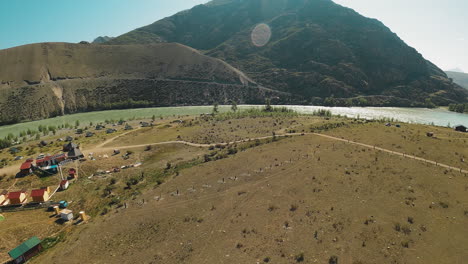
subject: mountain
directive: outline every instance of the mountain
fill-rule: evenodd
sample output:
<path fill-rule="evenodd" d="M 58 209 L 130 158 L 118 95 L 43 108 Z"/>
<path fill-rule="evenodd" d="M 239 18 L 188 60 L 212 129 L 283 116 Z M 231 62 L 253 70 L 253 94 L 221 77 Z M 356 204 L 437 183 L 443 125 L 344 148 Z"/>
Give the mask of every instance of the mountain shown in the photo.
<path fill-rule="evenodd" d="M 364 17 L 353 10 L 339 5 L 329 0 L 216 0 L 181 12 L 120 36 L 105 44 L 115 44 L 177 42 L 203 51 L 208 55 L 224 60 L 247 74 L 256 82 L 270 88 L 304 96 L 308 102 L 340 104 L 355 103 L 351 100 L 334 100 L 338 98 L 366 97 L 357 101 L 365 105 L 395 105 L 422 106 L 426 104 L 429 97 L 433 103 L 441 105 L 467 100 L 468 92 L 450 81 L 444 72 L 427 60 L 413 48 L 410 47 L 380 21 Z M 252 39 L 266 43 L 253 44 Z M 328 97 L 333 100 L 322 100 Z"/>
<path fill-rule="evenodd" d="M 104 36 L 100 36 L 98 37 L 95 39 L 94 39 L 92 43 L 97 43 L 97 44 L 106 42 L 111 40 L 115 38 L 114 37 Z"/>
<path fill-rule="evenodd" d="M 456 68 L 450 69 L 447 71 L 445 72 L 459 72 L 464 73 L 464 72 L 461 68 L 457 67 Z"/>
<path fill-rule="evenodd" d="M 461 72 L 447 71 L 446 73 L 450 79 L 451 78 L 452 78 L 454 82 L 463 87 L 467 89 L 468 89 L 468 74 L 463 72 Z"/>
<path fill-rule="evenodd" d="M 260 87 L 241 72 L 221 60 L 204 55 L 193 49 L 180 44 L 166 43 L 143 45 L 133 45 L 111 46 L 91 44 L 41 43 L 0 50 L 0 124 L 13 123 L 20 121 L 40 119 L 70 113 L 103 109 L 157 106 L 214 104 L 214 102 L 227 103 L 231 100 L 235 100 L 239 103 L 264 103 L 264 97 L 275 97 L 279 103 L 288 103 L 289 95 Z"/>

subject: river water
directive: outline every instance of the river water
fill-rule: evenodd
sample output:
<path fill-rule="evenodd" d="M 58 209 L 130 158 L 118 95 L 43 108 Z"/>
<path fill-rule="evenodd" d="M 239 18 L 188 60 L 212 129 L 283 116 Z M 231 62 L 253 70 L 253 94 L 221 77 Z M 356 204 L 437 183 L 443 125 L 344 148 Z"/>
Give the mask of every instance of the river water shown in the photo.
<path fill-rule="evenodd" d="M 309 106 L 290 106 L 288 107 L 302 113 L 311 113 L 316 110 L 321 109 L 326 109 L 331 111 L 335 115 L 342 115 L 353 118 L 358 117 L 368 119 L 393 118 L 402 122 L 425 124 L 433 124 L 439 126 L 446 126 L 448 125 L 453 126 L 461 124 L 468 127 L 468 114 L 456 113 L 440 108 L 433 109 L 421 108 L 411 108 L 389 107 L 331 107 Z"/>
<path fill-rule="evenodd" d="M 286 106 L 289 108 L 305 114 L 313 112 L 320 109 L 325 109 L 329 110 L 335 115 L 340 115 L 350 117 L 357 117 L 369 119 L 393 118 L 402 122 L 425 124 L 432 124 L 440 126 L 454 126 L 460 124 L 468 126 L 468 114 L 455 113 L 441 108 L 436 109 L 414 108 L 380 107 L 333 107 L 311 106 Z M 83 113 L 68 115 L 42 120 L 22 123 L 0 127 L 0 139 L 11 133 L 17 136 L 20 131 L 24 131 L 28 129 L 37 130 L 39 125 L 56 126 L 67 123 L 74 125 L 77 120 L 83 125 L 89 125 L 90 122 L 97 123 L 112 119 L 116 120 L 134 118 L 138 119 L 149 118 L 154 115 L 157 116 L 198 115 L 204 113 L 211 113 L 213 106 L 185 106 L 183 107 L 167 107 L 102 111 Z M 222 112 L 230 111 L 231 106 L 219 106 L 219 110 Z M 244 109 L 263 106 L 245 105 L 241 105 L 238 109 Z"/>

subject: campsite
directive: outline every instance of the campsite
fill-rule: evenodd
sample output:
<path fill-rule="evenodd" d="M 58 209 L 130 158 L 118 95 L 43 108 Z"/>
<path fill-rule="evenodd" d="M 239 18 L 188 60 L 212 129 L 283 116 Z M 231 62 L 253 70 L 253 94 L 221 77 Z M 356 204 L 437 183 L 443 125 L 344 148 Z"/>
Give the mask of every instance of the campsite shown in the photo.
<path fill-rule="evenodd" d="M 58 172 L 51 176 L 31 174 L 17 178 L 12 175 L 4 176 L 1 183 L 6 190 L 27 189 L 21 186 L 34 186 L 36 195 L 43 196 L 45 183 L 57 189 L 52 201 L 69 201 L 65 211 L 71 216 L 69 224 L 47 208 L 1 213 L 6 217 L 0 224 L 9 228 L 1 235 L 9 249 L 32 236 L 63 241 L 41 253 L 37 261 L 55 261 L 62 256 L 96 255 L 110 244 L 119 241 L 107 254 L 101 255 L 102 261 L 113 256 L 126 260 L 125 256 L 119 249 L 146 239 L 170 242 L 152 255 L 147 251 L 133 256 L 139 259 L 153 259 L 163 263 L 176 261 L 207 262 L 234 257 L 246 261 L 268 258 L 279 261 L 290 261 L 302 254 L 305 259 L 323 262 L 340 253 L 342 249 L 363 251 L 368 264 L 389 259 L 413 258 L 410 248 L 429 247 L 431 238 L 464 240 L 463 236 L 444 235 L 436 230 L 462 230 L 468 220 L 466 195 L 467 145 L 468 135 L 448 128 L 402 123 L 386 126 L 387 121 L 355 119 L 324 115 L 303 115 L 290 111 L 279 111 L 247 110 L 234 114 L 176 116 L 152 120 L 133 120 L 109 125 L 118 131 L 109 135 L 105 129 L 86 128 L 96 136 L 74 135 L 71 142 L 57 141 L 57 137 L 65 138 L 66 130 L 42 139 L 53 143 L 15 163 L 16 171 L 25 163 L 43 170 L 52 166 L 57 158 L 76 156 L 73 150 L 79 150 L 81 155 L 74 160 L 63 162 Z M 93 229 L 111 233 L 89 245 L 85 242 L 95 235 Z M 289 240 L 302 241 L 298 234 L 310 233 L 301 244 L 310 244 L 311 248 L 298 248 Z M 376 208 L 383 205 L 392 208 L 392 214 L 377 213 Z M 362 209 L 349 211 L 346 203 L 366 204 Z M 60 190 L 63 173 L 70 181 L 67 190 Z M 213 243 L 201 245 L 195 237 L 206 236 Z M 334 252 L 318 254 L 316 250 L 323 247 L 336 248 Z M 134 237 L 129 234 L 142 234 L 140 227 L 155 231 L 143 232 L 152 237 L 141 236 Z M 409 235 L 394 230 L 397 224 L 408 229 Z M 277 241 L 275 247 L 266 249 L 260 245 Z M 350 237 L 344 230 L 353 230 L 360 236 Z M 82 222 L 79 212 L 85 212 L 88 221 Z M 452 256 L 464 256 L 455 247 Z M 75 179 L 68 178 L 73 174 L 71 168 L 79 172 Z M 68 242 L 79 238 L 82 242 L 72 245 Z M 28 199 L 39 201 L 28 194 L 34 190 L 26 190 Z M 416 224 L 407 223 L 406 218 L 416 219 Z M 414 263 L 424 263 L 431 254 Z M 375 239 L 375 232 L 386 239 Z M 40 153 L 55 153 L 34 158 Z M 231 234 L 229 241 L 222 238 L 227 234 Z M 133 130 L 125 130 L 125 126 L 132 126 Z M 179 234 L 174 238 L 173 228 Z M 430 129 L 432 137 L 425 135 Z M 380 247 L 390 248 L 379 252 Z M 388 194 L 395 198 L 387 200 Z M 27 221 L 32 216 L 36 221 Z"/>

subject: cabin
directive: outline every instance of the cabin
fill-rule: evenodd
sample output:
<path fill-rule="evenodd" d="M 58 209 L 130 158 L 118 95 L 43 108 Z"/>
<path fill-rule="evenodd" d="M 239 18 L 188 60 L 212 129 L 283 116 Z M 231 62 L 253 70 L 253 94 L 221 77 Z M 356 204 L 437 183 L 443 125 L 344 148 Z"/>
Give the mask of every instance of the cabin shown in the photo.
<path fill-rule="evenodd" d="M 48 188 L 42 188 L 40 189 L 32 190 L 31 193 L 31 197 L 34 203 L 35 202 L 44 202 L 48 201 L 50 197 L 50 189 Z"/>
<path fill-rule="evenodd" d="M 51 156 L 50 155 L 36 159 L 36 165 L 39 167 L 48 169 L 50 167 L 55 166 L 64 161 L 67 159 L 67 155 L 65 153 L 59 154 L 58 154 Z"/>
<path fill-rule="evenodd" d="M 84 156 L 80 150 L 79 147 L 76 147 L 72 149 L 67 153 L 69 159 L 75 160 L 79 159 L 84 158 Z"/>
<path fill-rule="evenodd" d="M 8 195 L 8 199 L 10 200 L 10 204 L 15 205 L 17 205 L 25 203 L 27 199 L 26 198 L 26 192 L 24 191 L 18 191 L 16 192 L 10 192 Z"/>
<path fill-rule="evenodd" d="M 467 127 L 463 125 L 458 125 L 456 126 L 455 127 L 455 131 L 463 132 L 467 132 Z"/>
<path fill-rule="evenodd" d="M 34 236 L 23 243 L 14 249 L 8 252 L 9 256 L 13 259 L 13 263 L 17 264 L 21 264 L 24 263 L 41 252 L 42 248 L 41 243 L 42 242 L 38 237 Z"/>
<path fill-rule="evenodd" d="M 69 177 L 73 179 L 75 179 L 77 177 L 77 173 L 76 169 L 72 168 L 70 168 L 68 174 L 69 172 Z"/>
<path fill-rule="evenodd" d="M 33 172 L 33 163 L 32 165 L 33 159 L 27 159 L 20 167 L 20 173 L 22 176 L 26 176 L 32 174 Z"/>
<path fill-rule="evenodd" d="M 71 210 L 67 209 L 63 209 L 60 213 L 60 218 L 65 221 L 69 221 L 73 219 L 73 214 Z"/>
<path fill-rule="evenodd" d="M 78 145 L 74 143 L 70 142 L 71 143 L 64 144 L 62 150 L 63 152 L 67 152 L 73 149 L 74 148 L 78 148 Z"/>
<path fill-rule="evenodd" d="M 0 206 L 7 205 L 9 203 L 7 193 L 8 195 L 8 191 L 5 190 L 1 192 L 0 195 Z"/>
<path fill-rule="evenodd" d="M 63 191 L 68 189 L 69 185 L 69 181 L 67 180 L 62 180 L 60 183 L 60 189 Z"/>

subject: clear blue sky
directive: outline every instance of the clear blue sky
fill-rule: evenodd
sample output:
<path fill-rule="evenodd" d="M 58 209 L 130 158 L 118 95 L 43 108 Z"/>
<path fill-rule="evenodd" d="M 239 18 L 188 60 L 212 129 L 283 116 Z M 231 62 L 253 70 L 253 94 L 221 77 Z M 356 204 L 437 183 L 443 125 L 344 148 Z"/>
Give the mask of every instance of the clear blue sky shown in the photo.
<path fill-rule="evenodd" d="M 207 0 L 0 0 L 0 49 L 31 43 L 42 42 L 78 42 L 82 40 L 90 41 L 100 35 L 117 36 L 131 30 L 151 23 L 157 20 L 198 4 L 207 2 Z M 366 16 L 376 18 L 382 21 L 410 45 L 414 47 L 428 59 L 432 61 L 444 70 L 459 67 L 468 73 L 468 0 L 334 0 L 338 3 L 352 8 Z"/>

